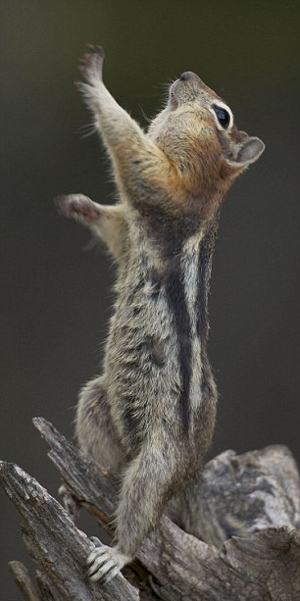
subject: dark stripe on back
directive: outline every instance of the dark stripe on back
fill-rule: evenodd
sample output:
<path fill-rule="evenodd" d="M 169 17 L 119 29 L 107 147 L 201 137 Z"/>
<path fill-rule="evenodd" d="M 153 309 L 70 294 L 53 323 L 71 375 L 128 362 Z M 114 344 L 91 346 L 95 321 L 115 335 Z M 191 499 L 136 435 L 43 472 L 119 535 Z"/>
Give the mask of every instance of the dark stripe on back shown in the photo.
<path fill-rule="evenodd" d="M 169 307 L 173 314 L 179 347 L 179 360 L 181 383 L 180 405 L 184 429 L 188 432 L 190 424 L 191 415 L 189 394 L 192 371 L 191 363 L 192 357 L 191 324 L 186 302 L 183 276 L 180 265 L 180 258 L 185 241 L 200 229 L 202 218 L 200 209 L 196 214 L 173 213 L 169 215 L 162 206 L 140 204 L 138 208 L 142 217 L 148 225 L 150 237 L 156 241 L 168 266 L 162 281 L 165 287 Z M 203 361 L 206 355 L 205 349 L 208 332 L 208 310 L 207 306 L 212 257 L 218 223 L 218 215 L 200 245 L 198 257 L 199 272 L 198 279 L 198 289 L 196 301 L 197 321 L 197 333 L 201 340 L 203 349 L 201 353 Z"/>
<path fill-rule="evenodd" d="M 148 224 L 150 236 L 156 241 L 168 266 L 164 276 L 163 281 L 170 310 L 173 314 L 179 347 L 179 361 L 181 381 L 180 407 L 184 429 L 188 433 L 190 422 L 190 405 L 189 398 L 191 375 L 192 348 L 191 339 L 191 324 L 186 302 L 183 277 L 180 266 L 180 256 L 185 241 L 196 232 L 199 227 L 199 217 L 192 215 L 177 214 L 168 215 L 162 206 L 151 205 L 149 208 L 145 205 L 138 208 Z"/>
<path fill-rule="evenodd" d="M 191 328 L 190 319 L 187 308 L 185 294 L 183 278 L 180 267 L 180 257 L 178 256 L 170 261 L 169 269 L 166 275 L 165 282 L 165 288 L 170 309 L 173 312 L 179 347 L 179 360 L 181 380 L 180 406 L 182 414 L 184 428 L 186 432 L 189 430 L 190 420 L 190 408 L 189 397 L 191 374 L 192 347 L 191 342 Z"/>
<path fill-rule="evenodd" d="M 197 321 L 197 334 L 200 338 L 203 346 L 207 343 L 209 325 L 208 314 L 208 301 L 209 289 L 212 265 L 212 257 L 214 249 L 217 226 L 215 223 L 215 227 L 211 229 L 208 233 L 206 233 L 200 244 L 198 258 L 198 290 L 196 299 Z"/>

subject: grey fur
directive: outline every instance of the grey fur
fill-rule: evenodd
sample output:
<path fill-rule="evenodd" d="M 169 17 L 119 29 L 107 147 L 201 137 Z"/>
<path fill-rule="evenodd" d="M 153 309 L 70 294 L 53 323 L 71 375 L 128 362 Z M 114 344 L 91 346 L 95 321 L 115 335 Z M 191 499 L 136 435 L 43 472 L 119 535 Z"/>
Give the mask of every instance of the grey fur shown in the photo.
<path fill-rule="evenodd" d="M 91 577 L 107 581 L 133 557 L 142 540 L 156 524 L 169 499 L 181 491 L 182 522 L 185 514 L 189 531 L 193 532 L 191 513 L 193 494 L 193 479 L 197 481 L 203 457 L 211 439 L 215 418 L 217 393 L 206 351 L 208 328 L 207 302 L 213 247 L 219 212 L 225 194 L 236 177 L 249 163 L 231 159 L 242 154 L 246 135 L 234 127 L 221 133 L 210 106 L 221 99 L 194 74 L 188 72 L 171 86 L 168 105 L 153 122 L 147 135 L 115 101 L 102 82 L 102 50 L 84 56 L 82 71 L 87 83 L 79 85 L 110 156 L 121 202 L 114 207 L 100 206 L 80 194 L 59 199 L 59 208 L 68 217 L 77 216 L 107 243 L 118 265 L 116 288 L 117 296 L 106 345 L 102 375 L 87 384 L 82 391 L 77 410 L 76 431 L 82 450 L 97 463 L 103 464 L 121 476 L 119 503 L 116 515 L 116 546 L 112 548 L 97 547 L 88 559 Z M 184 510 L 184 500 L 190 489 L 190 497 Z M 249 162 L 254 160 L 253 148 Z"/>

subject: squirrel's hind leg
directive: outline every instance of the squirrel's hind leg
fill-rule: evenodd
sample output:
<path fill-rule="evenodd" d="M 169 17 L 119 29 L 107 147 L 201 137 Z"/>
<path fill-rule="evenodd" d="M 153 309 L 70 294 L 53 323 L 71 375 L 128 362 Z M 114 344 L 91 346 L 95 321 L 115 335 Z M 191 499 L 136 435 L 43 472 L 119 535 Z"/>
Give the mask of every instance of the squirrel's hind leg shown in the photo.
<path fill-rule="evenodd" d="M 110 408 L 107 402 L 105 386 L 103 381 L 103 377 L 99 377 L 86 384 L 81 393 L 78 404 L 76 420 L 76 432 L 79 444 L 83 452 L 97 464 L 109 469 L 114 473 L 119 473 L 124 463 L 124 451 L 121 446 L 119 439 L 110 414 Z"/>

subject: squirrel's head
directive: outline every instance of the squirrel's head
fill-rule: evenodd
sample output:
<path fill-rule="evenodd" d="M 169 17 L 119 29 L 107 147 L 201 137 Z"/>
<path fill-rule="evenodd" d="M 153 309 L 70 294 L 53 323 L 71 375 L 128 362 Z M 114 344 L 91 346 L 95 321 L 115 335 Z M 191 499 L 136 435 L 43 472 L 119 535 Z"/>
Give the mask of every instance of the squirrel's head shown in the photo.
<path fill-rule="evenodd" d="M 197 180 L 201 189 L 213 188 L 216 192 L 225 193 L 239 174 L 252 163 L 256 161 L 265 149 L 264 143 L 258 137 L 251 137 L 243 131 L 239 131 L 235 125 L 232 111 L 225 102 L 194 73 L 189 71 L 184 73 L 170 86 L 167 106 L 153 121 L 149 128 L 148 135 L 165 153 L 182 174 L 183 179 L 195 186 Z"/>

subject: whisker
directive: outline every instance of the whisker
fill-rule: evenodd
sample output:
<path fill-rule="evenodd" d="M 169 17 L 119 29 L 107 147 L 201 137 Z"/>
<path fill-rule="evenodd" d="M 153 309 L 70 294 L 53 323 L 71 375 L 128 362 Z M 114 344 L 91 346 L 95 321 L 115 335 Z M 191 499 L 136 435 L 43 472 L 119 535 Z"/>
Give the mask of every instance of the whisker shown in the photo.
<path fill-rule="evenodd" d="M 96 126 L 94 122 L 91 123 L 83 125 L 76 130 L 75 133 L 76 135 L 80 135 L 81 139 L 84 139 L 94 134 L 97 130 Z"/>
<path fill-rule="evenodd" d="M 167 81 L 161 82 L 156 82 L 152 84 L 152 87 L 155 89 L 162 90 L 160 89 L 167 90 L 168 90 L 170 85 L 177 79 L 175 78 L 176 79 L 171 79 L 166 82 Z"/>
<path fill-rule="evenodd" d="M 147 123 L 151 123 L 151 118 L 147 116 L 144 110 L 141 106 L 140 104 L 139 107 L 139 108 L 143 117 Z"/>

